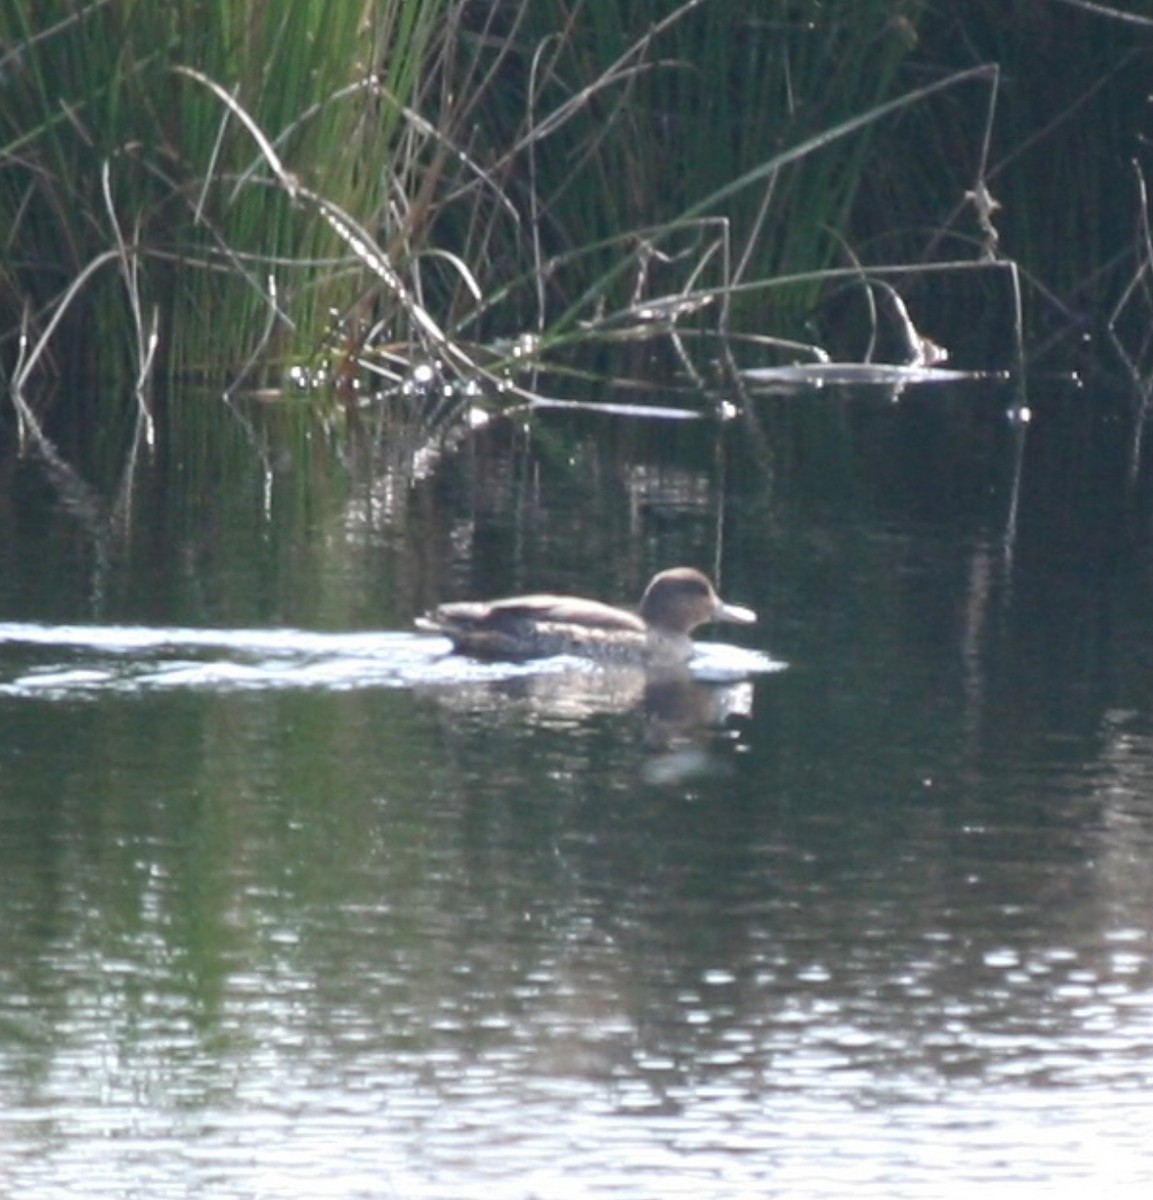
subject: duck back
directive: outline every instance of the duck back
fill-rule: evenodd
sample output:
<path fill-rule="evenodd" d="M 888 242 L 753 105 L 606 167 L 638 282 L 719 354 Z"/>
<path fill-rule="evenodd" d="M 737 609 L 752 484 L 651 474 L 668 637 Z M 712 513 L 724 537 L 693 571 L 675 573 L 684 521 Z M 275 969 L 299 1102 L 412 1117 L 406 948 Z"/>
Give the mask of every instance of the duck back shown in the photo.
<path fill-rule="evenodd" d="M 598 601 L 559 595 L 539 594 L 486 602 L 460 602 L 441 605 L 417 622 L 419 628 L 449 637 L 455 649 L 478 657 L 500 659 L 529 659 L 569 654 L 611 661 L 644 660 L 648 639 L 646 624 L 638 615 Z"/>

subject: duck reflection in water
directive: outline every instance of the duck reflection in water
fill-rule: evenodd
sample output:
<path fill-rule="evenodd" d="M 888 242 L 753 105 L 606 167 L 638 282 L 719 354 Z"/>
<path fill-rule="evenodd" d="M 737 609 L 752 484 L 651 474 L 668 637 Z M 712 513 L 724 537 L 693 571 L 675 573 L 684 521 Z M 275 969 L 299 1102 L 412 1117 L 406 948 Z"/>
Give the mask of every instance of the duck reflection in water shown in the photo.
<path fill-rule="evenodd" d="M 637 612 L 578 597 L 548 594 L 533 594 L 490 601 L 449 603 L 438 607 L 415 622 L 420 629 L 449 637 L 455 651 L 480 658 L 520 661 L 567 655 L 608 663 L 654 669 L 686 665 L 693 655 L 692 630 L 711 620 L 747 624 L 755 622 L 757 616 L 750 609 L 722 602 L 707 577 L 693 568 L 679 567 L 657 573 L 645 590 Z"/>

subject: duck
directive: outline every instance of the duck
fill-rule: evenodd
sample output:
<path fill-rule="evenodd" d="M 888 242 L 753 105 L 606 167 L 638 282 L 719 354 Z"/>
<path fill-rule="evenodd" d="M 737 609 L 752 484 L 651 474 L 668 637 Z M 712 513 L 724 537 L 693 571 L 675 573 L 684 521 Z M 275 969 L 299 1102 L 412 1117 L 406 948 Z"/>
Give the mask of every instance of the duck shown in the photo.
<path fill-rule="evenodd" d="M 565 654 L 601 662 L 650 667 L 684 666 L 693 655 L 692 631 L 709 620 L 751 625 L 758 619 L 751 609 L 722 601 L 707 576 L 692 567 L 663 569 L 649 581 L 636 612 L 591 599 L 568 595 L 531 594 L 486 601 L 453 602 L 440 605 L 416 620 L 416 628 L 448 637 L 455 652 L 487 660 L 526 661 Z"/>

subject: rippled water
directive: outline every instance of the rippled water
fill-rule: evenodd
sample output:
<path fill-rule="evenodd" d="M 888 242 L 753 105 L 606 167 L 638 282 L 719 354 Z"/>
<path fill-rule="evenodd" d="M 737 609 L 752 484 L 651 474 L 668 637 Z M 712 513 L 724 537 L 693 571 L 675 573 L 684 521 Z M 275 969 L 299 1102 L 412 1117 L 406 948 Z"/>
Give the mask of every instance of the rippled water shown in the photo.
<path fill-rule="evenodd" d="M 1015 476 L 1019 435 L 988 400 L 966 455 L 936 454 L 937 401 L 841 407 L 858 456 L 764 422 L 774 469 L 734 430 L 723 480 L 702 432 L 618 451 L 598 423 L 568 442 L 573 474 L 550 475 L 556 432 L 546 429 L 524 465 L 497 455 L 470 486 L 423 494 L 422 538 L 398 549 L 393 525 L 364 525 L 365 492 L 290 530 L 232 513 L 225 545 L 174 533 L 187 576 L 130 547 L 94 620 L 64 516 L 46 507 L 36 542 L 8 523 L 0 627 L 0 1193 L 7 1197 L 587 1197 L 899 1197 L 1146 1194 L 1153 1179 L 1153 686 L 1147 556 L 1085 535 L 1085 473 L 1043 470 L 1049 448 L 1043 412 Z M 710 559 L 724 499 L 725 593 L 763 612 L 737 648 L 704 651 L 710 670 L 669 694 L 579 669 L 479 669 L 406 632 L 412 612 L 444 594 L 565 583 L 612 597 L 631 594 L 653 566 Z M 639 507 L 600 524 L 617 563 L 584 542 L 588 476 L 602 493 L 627 478 Z M 376 578 L 404 582 L 376 601 L 380 626 L 354 616 Z M 132 545 L 153 545 L 174 520 L 163 511 Z M 530 521 L 511 503 L 528 480 L 536 492 Z M 49 620 L 42 579 L 57 572 Z M 190 621 L 206 595 L 216 620 Z M 275 587 L 251 564 L 277 562 Z"/>

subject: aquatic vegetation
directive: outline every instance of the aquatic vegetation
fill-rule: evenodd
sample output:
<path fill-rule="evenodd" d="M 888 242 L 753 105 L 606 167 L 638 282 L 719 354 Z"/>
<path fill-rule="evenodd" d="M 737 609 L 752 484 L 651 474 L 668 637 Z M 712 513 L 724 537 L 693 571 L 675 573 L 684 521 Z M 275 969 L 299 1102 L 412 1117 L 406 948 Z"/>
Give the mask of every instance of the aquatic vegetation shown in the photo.
<path fill-rule="evenodd" d="M 811 312 L 848 290 L 866 301 L 933 273 L 956 271 L 1000 296 L 999 323 L 1022 358 L 1022 282 L 1003 244 L 990 150 L 1002 80 L 994 63 L 975 62 L 915 76 L 904 71 L 935 17 L 919 0 L 717 4 L 702 0 L 614 5 L 513 0 L 373 0 L 357 6 L 232 4 L 206 22 L 196 2 L 14 0 L 0 15 L 0 209 L 8 235 L 0 269 L 0 359 L 16 392 L 54 376 L 104 374 L 131 383 L 146 419 L 153 379 L 191 376 L 219 386 L 386 392 L 444 401 L 476 389 L 540 395 L 541 373 L 587 372 L 590 346 L 634 344 L 699 387 L 740 377 L 730 358 L 738 338 L 763 362 L 824 357 L 824 331 L 804 327 Z M 877 229 L 904 141 L 919 149 L 945 101 L 968 116 L 945 127 L 963 151 L 940 176 L 931 226 Z M 962 208 L 977 234 L 958 233 Z"/>
<path fill-rule="evenodd" d="M 911 42 L 889 3 L 794 6 L 646 5 L 625 24 L 611 5 L 384 1 L 359 7 L 237 5 L 205 23 L 194 4 L 9 5 L 3 21 L 5 107 L 0 122 L 0 202 L 10 233 L 0 280 L 0 331 L 15 383 L 72 371 L 128 371 L 139 387 L 154 373 L 281 384 L 291 363 L 308 363 L 307 380 L 360 377 L 384 386 L 411 385 L 416 371 L 494 381 L 569 344 L 664 335 L 707 310 L 706 329 L 727 332 L 735 283 L 792 272 L 827 265 L 865 151 L 867 119 L 842 139 L 836 122 L 883 99 Z M 824 65 L 835 50 L 842 68 L 832 88 Z M 810 182 L 799 181 L 801 160 L 818 164 Z M 315 369 L 323 345 L 329 371 Z M 920 7 L 901 6 L 911 23 Z"/>
<path fill-rule="evenodd" d="M 17 380 L 80 372 L 141 376 L 152 361 L 163 373 L 220 378 L 293 352 L 319 339 L 332 307 L 347 304 L 362 289 L 337 235 L 285 185 L 289 171 L 302 192 L 311 187 L 373 227 L 383 222 L 392 201 L 392 163 L 406 105 L 414 96 L 445 6 L 412 0 L 336 6 L 319 2 L 285 5 L 238 4 L 214 8 L 210 20 L 194 0 L 162 4 L 93 0 L 79 6 L 59 0 L 17 0 L 0 14 L 0 206 L 7 238 L 0 268 L 0 326 L 4 358 Z M 274 157 L 288 165 L 280 177 L 272 167 Z"/>

